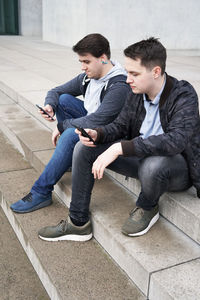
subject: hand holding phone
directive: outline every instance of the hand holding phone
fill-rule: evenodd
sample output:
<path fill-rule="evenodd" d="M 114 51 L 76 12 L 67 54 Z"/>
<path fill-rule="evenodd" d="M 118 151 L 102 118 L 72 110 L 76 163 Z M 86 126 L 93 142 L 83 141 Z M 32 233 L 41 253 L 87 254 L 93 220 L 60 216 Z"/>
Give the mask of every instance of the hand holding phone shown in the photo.
<path fill-rule="evenodd" d="M 46 115 L 52 120 L 55 121 L 55 119 L 47 112 L 40 106 L 37 104 L 35 105 Z"/>
<path fill-rule="evenodd" d="M 93 142 L 95 146 L 96 144 L 96 143 L 90 135 L 86 132 L 84 128 L 75 126 L 80 132 L 81 132 L 82 136 L 90 138 L 88 139 Z"/>

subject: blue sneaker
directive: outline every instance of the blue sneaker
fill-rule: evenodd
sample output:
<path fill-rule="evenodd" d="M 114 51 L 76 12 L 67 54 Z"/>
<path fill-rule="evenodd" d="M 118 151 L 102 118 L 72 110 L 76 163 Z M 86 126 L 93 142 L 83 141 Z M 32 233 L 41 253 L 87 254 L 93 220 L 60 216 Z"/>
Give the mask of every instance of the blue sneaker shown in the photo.
<path fill-rule="evenodd" d="M 25 197 L 18 201 L 12 204 L 10 207 L 14 212 L 19 213 L 26 213 L 34 211 L 44 207 L 48 206 L 52 204 L 52 199 L 51 195 L 49 196 L 34 195 L 31 193 L 30 193 L 25 196 Z"/>

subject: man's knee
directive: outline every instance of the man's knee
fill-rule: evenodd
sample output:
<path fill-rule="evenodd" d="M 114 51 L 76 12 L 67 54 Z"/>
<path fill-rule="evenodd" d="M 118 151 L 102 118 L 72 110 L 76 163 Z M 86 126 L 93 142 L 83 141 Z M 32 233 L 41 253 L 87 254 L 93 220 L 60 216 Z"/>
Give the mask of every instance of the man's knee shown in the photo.
<path fill-rule="evenodd" d="M 79 141 L 79 137 L 78 136 L 75 132 L 75 128 L 67 128 L 61 135 L 58 141 L 58 145 L 56 146 L 60 146 L 61 143 L 63 145 L 62 149 L 64 147 L 69 148 L 67 147 L 73 146 L 73 148 L 75 144 Z M 67 148 L 66 150 L 68 150 Z"/>
<path fill-rule="evenodd" d="M 75 160 L 80 159 L 84 159 L 84 160 L 89 158 L 91 157 L 93 153 L 92 152 L 93 148 L 88 147 L 84 145 L 79 141 L 76 145 L 74 149 L 73 156 L 73 160 L 77 161 Z"/>
<path fill-rule="evenodd" d="M 157 156 L 151 156 L 153 157 L 148 157 L 143 160 L 140 166 L 138 171 L 139 179 L 143 181 L 145 181 L 151 178 L 155 178 L 155 177 L 163 174 L 165 176 L 168 172 L 169 168 L 168 167 L 167 157 Z"/>
<path fill-rule="evenodd" d="M 61 135 L 60 139 L 58 140 L 68 140 L 69 142 L 74 140 L 74 139 L 78 141 L 79 139 L 78 134 L 76 134 L 75 129 L 76 128 L 71 127 L 73 128 L 67 128 L 66 131 L 65 129 Z"/>
<path fill-rule="evenodd" d="M 71 101 L 71 97 L 73 97 L 69 94 L 63 94 L 59 96 L 59 103 L 60 105 L 64 105 L 69 101 Z"/>

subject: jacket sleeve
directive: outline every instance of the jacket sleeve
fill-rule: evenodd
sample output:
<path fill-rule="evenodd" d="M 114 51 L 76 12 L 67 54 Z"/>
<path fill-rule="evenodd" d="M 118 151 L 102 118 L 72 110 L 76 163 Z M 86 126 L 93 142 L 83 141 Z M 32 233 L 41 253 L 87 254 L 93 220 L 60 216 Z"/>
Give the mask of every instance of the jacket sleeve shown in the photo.
<path fill-rule="evenodd" d="M 97 143 L 100 144 L 112 142 L 126 137 L 127 136 L 129 132 L 129 128 L 131 123 L 131 119 L 133 118 L 133 110 L 134 112 L 136 106 L 134 102 L 135 95 L 134 95 L 131 90 L 128 95 L 122 110 L 121 111 L 117 118 L 111 123 L 107 125 L 99 127 L 100 128 L 95 128 L 97 132 Z"/>
<path fill-rule="evenodd" d="M 187 145 L 189 140 L 190 140 L 198 127 L 199 122 L 198 99 L 196 93 L 192 87 L 185 86 L 187 87 L 182 87 L 181 93 L 176 97 L 171 108 L 164 108 L 169 111 L 163 113 L 169 119 L 167 127 L 164 131 L 166 131 L 162 134 L 157 136 L 151 136 L 143 140 L 141 137 L 136 137 L 129 141 L 122 141 L 123 156 L 133 156 L 135 155 L 142 158 L 149 156 L 154 156 L 158 155 L 163 156 L 172 156 L 183 152 Z"/>
<path fill-rule="evenodd" d="M 116 82 L 116 83 L 109 87 L 105 95 L 101 104 L 97 110 L 95 112 L 80 118 L 74 119 L 68 119 L 63 122 L 63 128 L 64 130 L 69 127 L 74 127 L 78 126 L 86 128 L 95 128 L 101 126 L 101 125 L 110 123 L 117 117 L 121 110 L 130 91 L 130 87 L 124 82 Z"/>
<path fill-rule="evenodd" d="M 48 91 L 47 95 L 45 99 L 45 105 L 49 104 L 50 105 L 51 105 L 54 110 L 55 111 L 58 104 L 59 96 L 62 94 L 69 94 L 75 97 L 82 95 L 83 90 L 82 88 L 82 84 L 83 78 L 85 75 L 85 73 L 81 73 L 76 77 L 68 82 L 64 84 L 54 88 L 49 91 Z"/>

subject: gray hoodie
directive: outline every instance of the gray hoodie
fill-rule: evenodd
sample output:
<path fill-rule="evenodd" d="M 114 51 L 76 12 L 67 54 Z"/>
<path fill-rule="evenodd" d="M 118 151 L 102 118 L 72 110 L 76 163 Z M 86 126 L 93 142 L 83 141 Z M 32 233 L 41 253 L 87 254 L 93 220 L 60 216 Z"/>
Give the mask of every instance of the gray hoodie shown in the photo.
<path fill-rule="evenodd" d="M 60 132 L 70 127 L 74 127 L 78 126 L 86 128 L 95 128 L 107 124 L 111 122 L 117 117 L 123 106 L 127 97 L 131 90 L 128 84 L 126 84 L 126 76 L 122 79 L 108 86 L 104 95 L 102 103 L 100 100 L 100 95 L 102 90 L 108 83 L 109 79 L 114 77 L 118 75 L 125 75 L 125 70 L 121 66 L 121 65 L 115 62 L 113 67 L 104 77 L 97 80 L 91 79 L 87 87 L 85 95 L 84 104 L 85 107 L 88 112 L 86 116 L 80 118 L 74 119 L 67 119 L 57 125 Z M 69 94 L 75 97 L 82 95 L 84 95 L 84 87 L 83 80 L 86 74 L 82 73 L 76 77 L 68 82 L 49 91 L 47 94 L 45 101 L 45 105 L 49 104 L 52 106 L 55 112 L 59 101 L 59 96 L 62 94 Z"/>
<path fill-rule="evenodd" d="M 124 74 L 126 77 L 126 72 L 118 62 L 113 62 L 112 60 L 113 67 L 105 76 L 97 80 L 95 79 L 91 79 L 86 91 L 85 96 L 84 102 L 84 106 L 88 113 L 89 114 L 95 112 L 100 105 L 101 104 L 100 97 L 102 89 L 108 84 L 109 79 L 115 76 Z"/>

